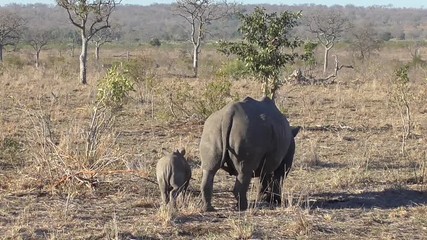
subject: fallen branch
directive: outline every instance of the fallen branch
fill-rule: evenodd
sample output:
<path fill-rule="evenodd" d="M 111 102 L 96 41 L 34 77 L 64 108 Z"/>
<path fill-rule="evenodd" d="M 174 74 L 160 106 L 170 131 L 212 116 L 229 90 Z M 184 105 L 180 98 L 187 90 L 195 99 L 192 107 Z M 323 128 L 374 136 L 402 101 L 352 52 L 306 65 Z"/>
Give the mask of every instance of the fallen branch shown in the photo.
<path fill-rule="evenodd" d="M 343 65 L 339 66 L 339 64 L 338 59 L 336 55 L 333 55 L 335 59 L 335 68 L 334 73 L 330 75 L 324 79 L 322 80 L 325 81 L 326 81 L 332 78 L 333 78 L 337 77 L 338 73 L 338 71 L 342 69 L 343 68 L 349 68 L 353 69 L 353 66 L 351 65 Z"/>
<path fill-rule="evenodd" d="M 337 76 L 338 75 L 338 71 L 342 69 L 343 68 L 349 68 L 353 69 L 353 65 L 339 65 L 338 59 L 336 55 L 334 55 L 335 61 L 335 66 L 334 73 L 331 74 L 325 78 L 316 79 L 314 78 L 308 78 L 304 76 L 303 75 L 301 70 L 299 69 L 295 70 L 288 78 L 288 81 L 293 81 L 297 83 L 297 84 L 308 85 L 330 84 L 331 84 L 335 82 L 334 80 Z"/>
<path fill-rule="evenodd" d="M 74 179 L 81 183 L 82 184 L 84 184 L 90 188 L 93 189 L 99 184 L 99 180 L 95 178 L 96 176 L 103 175 L 126 174 L 130 174 L 135 175 L 151 183 L 156 184 L 157 184 L 157 182 L 148 178 L 148 174 L 146 171 L 136 170 L 104 170 L 98 171 L 100 170 L 84 170 L 75 173 L 64 176 L 52 185 L 52 189 L 54 189 L 73 179 Z"/>

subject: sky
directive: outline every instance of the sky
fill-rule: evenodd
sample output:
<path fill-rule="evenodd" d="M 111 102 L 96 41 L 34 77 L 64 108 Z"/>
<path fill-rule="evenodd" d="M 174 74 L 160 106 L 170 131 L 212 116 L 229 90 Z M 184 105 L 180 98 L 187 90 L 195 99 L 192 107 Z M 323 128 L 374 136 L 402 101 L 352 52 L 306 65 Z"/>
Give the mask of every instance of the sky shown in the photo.
<path fill-rule="evenodd" d="M 375 5 L 386 6 L 391 4 L 393 7 L 402 8 L 422 8 L 427 9 L 427 0 L 356 0 L 314 0 L 235 0 L 235 2 L 246 4 L 257 4 L 261 3 L 274 4 L 284 4 L 288 5 L 309 4 L 318 4 L 330 6 L 333 5 L 344 5 L 351 4 L 357 6 L 370 6 Z M 0 0 L 0 7 L 10 3 L 25 4 L 41 3 L 48 4 L 55 4 L 55 0 Z M 128 4 L 149 5 L 155 3 L 165 3 L 167 4 L 176 2 L 176 0 L 122 0 L 122 4 Z"/>

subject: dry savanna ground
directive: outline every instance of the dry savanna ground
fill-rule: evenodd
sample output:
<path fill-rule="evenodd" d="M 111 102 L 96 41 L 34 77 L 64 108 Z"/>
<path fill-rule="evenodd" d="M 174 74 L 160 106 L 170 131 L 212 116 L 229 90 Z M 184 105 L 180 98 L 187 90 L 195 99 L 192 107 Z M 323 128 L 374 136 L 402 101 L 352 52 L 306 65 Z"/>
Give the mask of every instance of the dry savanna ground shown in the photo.
<path fill-rule="evenodd" d="M 413 65 L 409 71 L 409 88 L 405 90 L 410 113 L 411 132 L 402 145 L 403 121 L 406 116 L 404 105 L 398 105 L 402 93 L 394 86 L 395 70 L 400 61 L 405 63 L 411 60 L 404 48 L 385 48 L 378 56 L 364 62 L 354 60 L 342 49 L 339 53 L 342 64 L 352 64 L 355 69 L 342 69 L 334 83 L 325 85 L 304 85 L 285 83 L 280 89 L 276 103 L 294 125 L 303 127 L 296 139 L 297 147 L 293 169 L 283 185 L 284 205 L 273 209 L 256 207 L 244 212 L 233 211 L 235 203 L 231 191 L 234 179 L 220 170 L 214 181 L 214 205 L 218 211 L 206 213 L 200 211 L 199 185 L 201 176 L 198 146 L 205 115 L 218 104 L 247 96 L 261 97 L 260 84 L 248 78 L 233 80 L 226 73 L 218 74 L 218 70 L 225 67 L 226 59 L 212 50 L 203 51 L 199 78 L 188 78 L 190 61 L 184 50 L 162 47 L 158 49 L 144 48 L 131 50 L 131 59 L 137 59 L 139 79 L 135 89 L 121 107 L 114 109 L 95 108 L 98 81 L 105 75 L 106 70 L 91 60 L 89 64 L 89 85 L 83 86 L 77 82 L 78 63 L 64 54 L 61 58 L 55 50 L 43 53 L 43 66 L 37 69 L 32 66 L 28 55 L 8 52 L 0 69 L 0 238 L 5 239 L 427 239 L 427 138 L 427 91 L 426 68 L 421 65 Z M 154 179 L 156 161 L 163 156 L 164 150 L 171 151 L 184 146 L 193 172 L 189 196 L 180 200 L 176 211 L 160 207 L 160 194 Z M 112 56 L 123 53 L 119 48 L 101 52 L 102 62 L 122 61 Z M 231 92 L 224 95 L 221 89 L 231 82 Z M 252 197 L 256 187 L 254 183 L 249 191 Z"/>

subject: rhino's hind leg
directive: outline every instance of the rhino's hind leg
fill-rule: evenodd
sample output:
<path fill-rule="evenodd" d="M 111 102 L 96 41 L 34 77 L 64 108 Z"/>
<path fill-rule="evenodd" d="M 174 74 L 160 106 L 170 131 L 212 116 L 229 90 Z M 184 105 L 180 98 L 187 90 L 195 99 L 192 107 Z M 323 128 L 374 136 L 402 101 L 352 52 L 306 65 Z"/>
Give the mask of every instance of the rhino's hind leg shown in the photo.
<path fill-rule="evenodd" d="M 272 183 L 272 175 L 270 174 L 264 174 L 259 177 L 260 187 L 258 196 L 258 200 L 262 201 L 263 202 L 271 203 L 272 195 L 271 187 Z"/>
<path fill-rule="evenodd" d="M 184 199 L 186 195 L 187 197 L 188 192 L 187 192 L 189 184 L 189 180 L 187 181 L 186 181 L 182 187 L 181 186 L 182 190 L 181 193 L 183 197 Z"/>
<path fill-rule="evenodd" d="M 211 201 L 212 201 L 213 188 L 213 184 L 214 178 L 216 172 L 215 171 L 203 170 L 203 174 L 202 178 L 201 189 L 203 204 L 203 210 L 206 211 L 213 211 L 215 210 L 212 205 Z"/>
<path fill-rule="evenodd" d="M 243 211 L 246 210 L 248 206 L 247 193 L 251 179 L 252 175 L 250 174 L 246 174 L 240 173 L 236 178 L 235 186 L 234 187 L 233 192 L 235 197 L 238 202 L 237 210 Z"/>
<path fill-rule="evenodd" d="M 171 203 L 173 208 L 176 208 L 176 203 L 178 196 L 180 192 L 180 188 L 176 187 L 172 187 L 174 188 L 170 191 L 170 195 Z"/>
<path fill-rule="evenodd" d="M 278 206 L 280 206 L 282 202 L 281 199 L 281 192 L 283 184 L 283 177 L 278 176 L 278 177 L 275 176 L 272 183 L 272 193 L 273 197 L 274 198 L 270 199 L 270 202 Z"/>
<path fill-rule="evenodd" d="M 159 182 L 159 187 L 161 195 L 162 200 L 165 205 L 167 205 L 169 202 L 169 196 L 168 189 L 166 185 L 167 184 L 165 184 L 161 182 Z"/>
<path fill-rule="evenodd" d="M 294 139 L 292 139 L 288 151 L 279 168 L 275 170 L 271 190 L 274 196 L 272 200 L 273 203 L 280 206 L 282 202 L 281 199 L 281 194 L 284 180 L 290 171 L 293 161 L 293 159 L 295 151 L 295 143 Z M 293 132 L 293 133 L 295 137 L 298 132 L 299 128 L 297 128 L 296 133 Z"/>

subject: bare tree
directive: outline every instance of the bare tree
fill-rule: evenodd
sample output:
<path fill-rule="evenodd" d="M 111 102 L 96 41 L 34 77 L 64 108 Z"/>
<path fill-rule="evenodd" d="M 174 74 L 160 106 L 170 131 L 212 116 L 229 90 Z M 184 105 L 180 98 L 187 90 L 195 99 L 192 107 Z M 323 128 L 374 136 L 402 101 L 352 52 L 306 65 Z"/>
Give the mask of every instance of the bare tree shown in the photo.
<path fill-rule="evenodd" d="M 191 27 L 191 31 L 190 40 L 193 45 L 193 68 L 194 76 L 197 77 L 198 73 L 199 60 L 200 48 L 202 42 L 205 38 L 207 33 L 207 27 L 211 22 L 219 19 L 224 17 L 228 15 L 230 9 L 230 5 L 224 0 L 220 1 L 212 0 L 177 0 L 177 14 L 186 20 Z"/>
<path fill-rule="evenodd" d="M 4 46 L 11 45 L 16 45 L 18 42 L 21 36 L 21 31 L 25 24 L 25 20 L 21 17 L 14 13 L 13 13 L 6 11 L 1 11 L 0 14 L 0 62 L 4 61 L 3 60 L 3 50 Z"/>
<path fill-rule="evenodd" d="M 376 31 L 372 23 L 365 23 L 358 26 L 353 27 L 351 33 L 351 47 L 356 56 L 363 61 L 364 60 L 369 58 L 375 51 L 379 51 L 382 41 Z"/>
<path fill-rule="evenodd" d="M 28 44 L 34 49 L 35 53 L 35 65 L 38 69 L 39 65 L 40 53 L 43 48 L 53 39 L 53 34 L 52 30 L 35 30 L 27 29 L 25 39 Z"/>
<path fill-rule="evenodd" d="M 317 11 L 312 14 L 307 18 L 308 22 L 307 24 L 311 32 L 315 34 L 319 42 L 323 45 L 325 50 L 324 57 L 324 62 L 323 73 L 326 73 L 328 65 L 328 61 L 329 51 L 333 48 L 336 41 L 340 38 L 342 33 L 348 28 L 348 20 L 335 10 L 331 9 L 331 10 L 322 11 Z"/>
<path fill-rule="evenodd" d="M 79 79 L 82 84 L 87 84 L 87 59 L 88 43 L 97 32 L 110 27 L 109 19 L 116 5 L 122 1 L 120 0 L 56 0 L 57 4 L 66 10 L 68 14 L 68 17 L 72 24 L 79 29 L 81 37 L 82 43 L 80 58 L 80 74 Z"/>
<path fill-rule="evenodd" d="M 91 41 L 95 44 L 95 57 L 96 61 L 99 61 L 99 55 L 100 47 L 105 44 L 111 42 L 114 38 L 114 33 L 112 28 L 106 28 L 97 32 L 94 36 Z"/>

